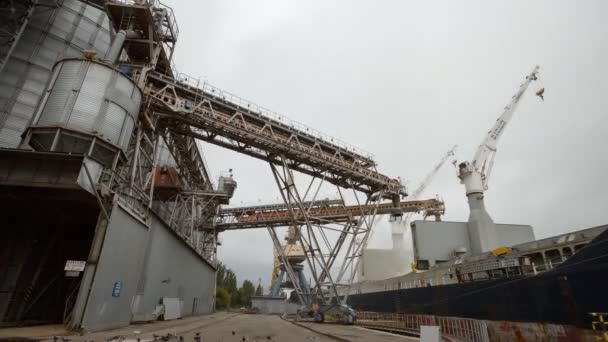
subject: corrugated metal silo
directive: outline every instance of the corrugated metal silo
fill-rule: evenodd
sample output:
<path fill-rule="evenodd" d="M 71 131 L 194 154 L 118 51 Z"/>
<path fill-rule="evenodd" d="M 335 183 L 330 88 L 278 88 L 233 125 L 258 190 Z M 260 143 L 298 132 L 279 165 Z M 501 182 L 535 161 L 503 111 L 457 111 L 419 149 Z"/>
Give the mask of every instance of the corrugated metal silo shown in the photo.
<path fill-rule="evenodd" d="M 84 59 L 65 59 L 56 64 L 52 78 L 48 86 L 48 94 L 40 103 L 39 112 L 34 120 L 32 127 L 33 133 L 40 142 L 53 141 L 55 134 L 50 137 L 41 141 L 37 132 L 41 128 L 60 128 L 77 133 L 83 133 L 85 137 L 78 139 L 74 135 L 70 135 L 70 146 L 78 145 L 77 140 L 82 140 L 82 145 L 88 148 L 91 139 L 86 136 L 95 137 L 114 146 L 126 151 L 139 111 L 139 107 L 141 100 L 141 91 L 133 81 L 119 71 L 106 64 Z M 62 152 L 71 152 L 86 153 L 86 150 L 80 151 L 66 150 L 66 147 L 55 149 Z M 42 146 L 42 150 L 52 150 L 50 146 Z M 66 139 L 58 139 L 60 143 Z"/>
<path fill-rule="evenodd" d="M 39 0 L 5 64 L 0 73 L 0 147 L 16 148 L 21 140 L 21 135 L 29 125 L 37 105 L 43 94 L 52 72 L 53 65 L 60 59 L 68 57 L 80 57 L 82 50 L 89 49 L 96 50 L 99 56 L 104 56 L 111 43 L 110 27 L 108 17 L 103 9 L 91 3 L 74 0 L 55 1 Z"/>

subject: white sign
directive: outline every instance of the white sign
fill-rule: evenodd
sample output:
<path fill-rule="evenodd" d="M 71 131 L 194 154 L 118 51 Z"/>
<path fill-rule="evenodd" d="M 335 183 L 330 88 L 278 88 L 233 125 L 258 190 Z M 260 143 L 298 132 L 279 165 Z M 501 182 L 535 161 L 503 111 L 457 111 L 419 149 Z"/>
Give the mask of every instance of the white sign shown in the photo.
<path fill-rule="evenodd" d="M 86 263 L 85 261 L 67 260 L 64 269 L 66 271 L 74 271 L 81 272 L 84 270 Z"/>
<path fill-rule="evenodd" d="M 420 329 L 420 341 L 423 342 L 439 342 L 443 339 L 441 339 L 441 335 L 439 330 L 440 326 L 422 326 L 421 324 Z"/>

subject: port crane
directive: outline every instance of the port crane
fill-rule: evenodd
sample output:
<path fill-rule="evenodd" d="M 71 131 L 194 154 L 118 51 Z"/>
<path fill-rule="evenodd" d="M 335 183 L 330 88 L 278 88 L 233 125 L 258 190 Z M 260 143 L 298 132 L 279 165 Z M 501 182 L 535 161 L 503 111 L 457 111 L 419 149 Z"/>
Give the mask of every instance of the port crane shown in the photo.
<path fill-rule="evenodd" d="M 417 187 L 408 197 L 408 201 L 416 201 L 433 180 L 437 173 L 450 156 L 454 156 L 457 145 L 454 145 L 449 151 L 445 153 L 441 159 L 424 178 Z M 440 215 L 443 215 L 444 211 L 444 207 L 443 202 L 437 201 L 438 205 L 432 208 L 430 207 L 425 208 L 423 213 L 425 218 L 432 215 L 438 220 L 440 219 Z M 414 214 L 421 211 L 409 211 L 401 218 L 401 222 L 404 227 L 408 227 Z M 368 239 L 368 242 L 373 235 L 373 230 Z M 363 241 L 360 240 L 356 242 L 359 244 Z M 398 233 L 402 235 L 402 232 Z"/>
<path fill-rule="evenodd" d="M 436 175 L 441 168 L 450 157 L 454 156 L 458 145 L 454 145 L 451 149 L 444 154 L 440 160 L 434 167 L 425 177 L 414 191 L 410 195 L 408 198 L 410 200 L 417 200 L 431 183 L 434 179 Z M 409 226 L 410 221 L 414 214 L 414 212 L 408 212 L 403 218 L 402 222 L 406 227 Z M 425 212 L 425 217 L 434 213 L 430 210 Z"/>
<path fill-rule="evenodd" d="M 539 66 L 535 66 L 532 71 L 528 74 L 511 100 L 485 137 L 475 154 L 472 160 L 463 162 L 458 165 L 458 177 L 464 185 L 470 209 L 470 214 L 468 224 L 468 231 L 471 242 L 472 253 L 478 253 L 488 251 L 497 247 L 497 238 L 495 226 L 493 221 L 485 209 L 483 192 L 488 189 L 488 181 L 492 170 L 497 149 L 497 144 L 509 122 L 510 122 L 520 100 L 532 82 L 538 80 Z M 535 93 L 544 100 L 544 87 Z"/>

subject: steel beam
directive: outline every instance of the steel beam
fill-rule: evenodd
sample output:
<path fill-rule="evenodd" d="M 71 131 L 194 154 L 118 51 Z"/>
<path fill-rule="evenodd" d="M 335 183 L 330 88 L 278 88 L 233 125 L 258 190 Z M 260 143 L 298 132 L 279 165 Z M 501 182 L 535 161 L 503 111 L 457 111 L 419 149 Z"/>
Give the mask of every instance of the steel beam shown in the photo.
<path fill-rule="evenodd" d="M 431 212 L 435 213 L 444 207 L 443 202 L 436 199 L 427 199 L 429 200 L 407 201 L 400 202 L 397 208 L 391 203 L 383 203 L 376 206 L 366 205 L 354 205 L 346 206 L 342 205 L 320 206 L 306 209 L 308 220 L 318 224 L 324 224 L 353 222 L 362 216 L 371 215 L 376 209 L 376 215 L 380 215 L 400 213 Z M 303 213 L 298 208 L 294 209 L 295 218 L 285 206 L 269 205 L 265 206 L 236 208 L 229 208 L 221 213 L 214 228 L 219 231 L 243 229 L 262 228 L 269 226 L 288 226 L 294 224 L 304 224 Z"/>

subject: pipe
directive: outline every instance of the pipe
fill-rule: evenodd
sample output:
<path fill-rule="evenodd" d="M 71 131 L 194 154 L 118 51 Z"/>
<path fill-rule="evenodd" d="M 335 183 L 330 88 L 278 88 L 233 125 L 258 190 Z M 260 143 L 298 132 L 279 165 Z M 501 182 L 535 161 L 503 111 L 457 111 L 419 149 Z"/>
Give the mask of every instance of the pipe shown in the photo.
<path fill-rule="evenodd" d="M 137 32 L 130 30 L 122 30 L 117 33 L 111 46 L 108 50 L 103 61 L 110 64 L 115 64 L 119 57 L 123 47 L 124 43 L 127 38 L 131 39 L 139 37 L 139 35 Z"/>

